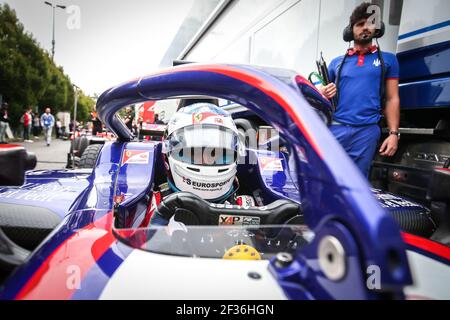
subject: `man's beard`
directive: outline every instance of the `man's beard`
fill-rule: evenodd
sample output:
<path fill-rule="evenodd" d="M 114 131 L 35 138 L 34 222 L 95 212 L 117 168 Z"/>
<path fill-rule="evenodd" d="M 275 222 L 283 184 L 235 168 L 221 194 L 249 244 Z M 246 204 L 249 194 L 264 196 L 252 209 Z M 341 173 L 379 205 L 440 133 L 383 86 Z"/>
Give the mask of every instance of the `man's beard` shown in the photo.
<path fill-rule="evenodd" d="M 360 45 L 364 45 L 371 44 L 374 37 L 374 34 L 373 36 L 372 34 L 367 37 L 361 37 L 356 40 L 355 39 L 355 44 Z"/>
<path fill-rule="evenodd" d="M 355 44 L 360 45 L 364 45 L 362 46 L 369 44 L 371 44 L 373 39 L 373 36 L 371 36 L 367 38 L 361 38 L 357 40 L 355 40 Z"/>

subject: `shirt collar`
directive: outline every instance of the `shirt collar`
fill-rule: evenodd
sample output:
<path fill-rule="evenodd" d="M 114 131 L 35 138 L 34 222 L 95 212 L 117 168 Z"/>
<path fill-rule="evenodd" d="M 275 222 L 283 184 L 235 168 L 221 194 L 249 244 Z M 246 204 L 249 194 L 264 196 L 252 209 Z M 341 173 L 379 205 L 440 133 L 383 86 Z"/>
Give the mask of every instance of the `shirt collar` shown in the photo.
<path fill-rule="evenodd" d="M 376 45 L 372 45 L 372 46 L 366 49 L 362 50 L 357 49 L 353 48 L 348 49 L 348 55 L 351 56 L 355 55 L 356 54 L 363 55 L 376 53 L 378 51 L 378 47 Z"/>

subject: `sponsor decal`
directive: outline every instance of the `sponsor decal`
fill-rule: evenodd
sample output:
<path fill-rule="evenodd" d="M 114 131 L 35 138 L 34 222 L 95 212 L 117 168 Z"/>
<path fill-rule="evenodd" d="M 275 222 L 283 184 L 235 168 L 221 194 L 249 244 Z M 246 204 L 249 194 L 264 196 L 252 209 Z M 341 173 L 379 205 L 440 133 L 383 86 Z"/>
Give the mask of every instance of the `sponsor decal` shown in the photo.
<path fill-rule="evenodd" d="M 260 166 L 262 171 L 277 171 L 281 172 L 285 170 L 283 170 L 282 159 L 278 158 L 274 158 L 262 157 L 264 158 L 259 158 L 259 160 Z"/>
<path fill-rule="evenodd" d="M 204 113 L 209 111 L 211 109 L 208 107 L 206 107 L 203 105 L 195 107 L 191 106 L 187 107 L 187 110 L 183 110 L 183 113 L 189 114 L 198 113 Z M 215 110 L 216 113 L 223 116 L 228 116 L 228 113 L 220 108 Z"/>
<path fill-rule="evenodd" d="M 423 207 L 415 203 L 407 200 L 388 193 L 383 193 L 379 190 L 372 190 L 375 191 L 374 195 L 380 202 L 383 208 L 388 208 L 415 207 L 419 208 Z"/>
<path fill-rule="evenodd" d="M 196 123 L 200 123 L 202 121 L 203 115 L 202 113 L 194 113 L 193 116 L 193 121 L 191 121 L 195 124 Z"/>
<path fill-rule="evenodd" d="M 236 204 L 243 207 L 244 209 L 248 208 L 253 207 L 255 206 L 255 202 L 253 198 L 251 196 L 247 196 L 243 195 L 245 196 L 238 196 L 236 199 Z"/>
<path fill-rule="evenodd" d="M 409 201 L 400 199 L 398 200 L 392 199 L 394 200 L 387 200 L 381 199 L 382 202 L 381 203 L 382 207 L 387 208 L 393 208 L 412 207 L 418 207 L 417 204 L 415 204 Z"/>
<path fill-rule="evenodd" d="M 260 218 L 258 217 L 246 216 L 224 215 L 220 215 L 219 218 L 219 225 L 240 225 L 244 226 L 253 225 L 259 225 L 260 223 Z"/>
<path fill-rule="evenodd" d="M 231 178 L 225 181 L 209 183 L 203 182 L 199 182 L 183 176 L 182 178 L 184 183 L 189 186 L 191 186 L 195 189 L 212 191 L 215 189 L 219 189 L 225 185 L 230 182 Z"/>
<path fill-rule="evenodd" d="M 210 206 L 213 207 L 221 209 L 239 209 L 239 206 L 235 206 L 230 204 L 229 202 L 226 202 L 222 204 L 210 203 Z"/>
<path fill-rule="evenodd" d="M 125 150 L 124 153 L 122 162 L 122 166 L 126 164 L 148 164 L 149 162 L 149 153 L 148 151 L 140 150 Z"/>
<path fill-rule="evenodd" d="M 13 189 L 3 188 L 0 189 L 0 199 L 8 199 L 29 201 L 44 202 L 51 202 L 60 199 L 69 193 L 78 192 L 82 190 L 73 186 L 61 186 L 58 181 L 57 183 L 40 184 L 34 183 L 28 183 L 18 188 Z"/>
<path fill-rule="evenodd" d="M 218 124 L 223 124 L 223 117 L 222 115 L 218 115 L 215 113 L 203 112 L 205 113 L 193 113 L 192 116 L 192 123 L 194 124 L 198 124 L 203 122 L 207 119 L 211 117 L 214 117 L 214 122 Z"/>

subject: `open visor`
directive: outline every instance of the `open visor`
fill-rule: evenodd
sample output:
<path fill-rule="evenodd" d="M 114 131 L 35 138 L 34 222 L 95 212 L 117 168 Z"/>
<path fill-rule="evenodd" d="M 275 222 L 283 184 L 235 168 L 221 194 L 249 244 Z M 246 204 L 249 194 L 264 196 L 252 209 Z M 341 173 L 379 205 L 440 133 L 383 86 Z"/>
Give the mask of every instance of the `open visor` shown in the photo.
<path fill-rule="evenodd" d="M 238 140 L 237 134 L 230 129 L 213 125 L 206 125 L 194 125 L 182 128 L 172 133 L 169 137 L 166 145 L 168 154 L 176 160 L 180 161 L 187 164 L 208 166 L 229 165 L 235 162 L 237 158 Z"/>

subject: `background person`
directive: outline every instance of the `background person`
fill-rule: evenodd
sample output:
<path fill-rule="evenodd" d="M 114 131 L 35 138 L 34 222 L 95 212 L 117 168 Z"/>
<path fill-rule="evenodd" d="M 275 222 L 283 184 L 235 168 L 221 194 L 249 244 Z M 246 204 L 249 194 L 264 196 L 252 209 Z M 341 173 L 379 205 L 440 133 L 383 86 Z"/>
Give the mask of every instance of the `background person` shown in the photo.
<path fill-rule="evenodd" d="M 130 131 L 133 132 L 133 131 L 134 113 L 132 109 L 133 108 L 127 107 L 126 109 L 125 124 Z"/>
<path fill-rule="evenodd" d="M 56 128 L 56 138 L 58 139 L 62 138 L 62 122 L 58 119 L 57 118 L 55 126 Z"/>
<path fill-rule="evenodd" d="M 345 55 L 334 59 L 329 65 L 330 81 L 339 83 L 337 87 L 334 82 L 319 89 L 329 99 L 338 94 L 338 102 L 333 123 L 330 129 L 334 135 L 365 176 L 368 176 L 371 163 L 375 153 L 381 133 L 380 128 L 378 124 L 381 118 L 381 113 L 384 112 L 389 130 L 389 136 L 382 144 L 379 151 L 382 156 L 392 157 L 398 149 L 400 112 L 400 101 L 398 89 L 399 77 L 399 65 L 395 54 L 379 51 L 379 47 L 372 45 L 374 39 L 381 37 L 383 33 L 383 28 L 377 29 L 374 23 L 367 20 L 374 14 L 369 12 L 370 3 L 363 3 L 355 9 L 350 18 L 350 23 L 346 30 L 345 41 L 354 41 L 354 48 L 349 49 Z M 386 104 L 383 110 L 384 100 Z"/>
<path fill-rule="evenodd" d="M 95 136 L 98 134 L 96 133 L 101 133 L 103 132 L 102 123 L 98 117 L 98 116 L 95 110 L 94 112 L 91 113 L 92 125 L 93 123 L 92 130 L 92 135 Z"/>
<path fill-rule="evenodd" d="M 144 136 L 143 135 L 143 119 L 144 118 L 140 117 L 138 119 L 138 139 L 139 141 L 143 141 Z"/>
<path fill-rule="evenodd" d="M 24 142 L 32 143 L 34 141 L 30 140 L 30 136 L 32 125 L 32 109 L 30 106 L 28 109 L 27 108 L 21 118 L 20 122 L 22 123 L 23 127 L 23 136 Z"/>
<path fill-rule="evenodd" d="M 154 124 L 164 125 L 164 122 L 163 121 L 159 119 L 159 114 L 155 114 L 154 117 Z"/>
<path fill-rule="evenodd" d="M 40 121 L 39 117 L 37 113 L 36 113 L 34 114 L 33 115 L 33 134 L 35 139 L 39 139 L 40 129 Z"/>
<path fill-rule="evenodd" d="M 4 102 L 5 103 L 2 103 L 0 110 L 0 143 L 3 144 L 7 143 L 6 138 L 6 132 L 8 125 L 9 121 L 8 112 L 8 103 Z"/>
<path fill-rule="evenodd" d="M 41 115 L 41 125 L 43 128 L 45 135 L 46 142 L 47 146 L 50 146 L 52 133 L 53 126 L 55 125 L 55 119 L 53 115 L 51 113 L 51 109 L 47 107 L 45 110 L 45 113 Z"/>

